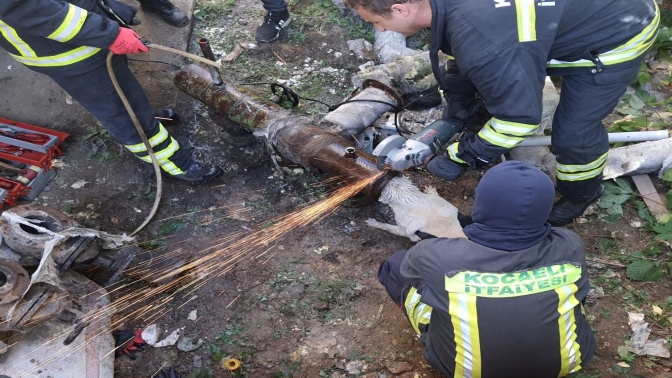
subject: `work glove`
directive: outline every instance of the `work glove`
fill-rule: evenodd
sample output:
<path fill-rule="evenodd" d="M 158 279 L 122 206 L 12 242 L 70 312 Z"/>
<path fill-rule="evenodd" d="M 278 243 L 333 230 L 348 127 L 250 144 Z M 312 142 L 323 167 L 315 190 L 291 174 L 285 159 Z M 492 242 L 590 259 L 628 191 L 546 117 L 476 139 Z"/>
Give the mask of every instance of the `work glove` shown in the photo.
<path fill-rule="evenodd" d="M 134 54 L 149 51 L 148 47 L 142 42 L 139 35 L 131 29 L 123 27 L 120 27 L 118 36 L 113 43 L 109 46 L 109 50 L 118 55 Z"/>
<path fill-rule="evenodd" d="M 441 153 L 432 158 L 426 165 L 427 170 L 436 176 L 447 181 L 453 181 L 459 178 L 466 170 L 467 166 L 458 163 L 449 158 L 446 153 Z"/>

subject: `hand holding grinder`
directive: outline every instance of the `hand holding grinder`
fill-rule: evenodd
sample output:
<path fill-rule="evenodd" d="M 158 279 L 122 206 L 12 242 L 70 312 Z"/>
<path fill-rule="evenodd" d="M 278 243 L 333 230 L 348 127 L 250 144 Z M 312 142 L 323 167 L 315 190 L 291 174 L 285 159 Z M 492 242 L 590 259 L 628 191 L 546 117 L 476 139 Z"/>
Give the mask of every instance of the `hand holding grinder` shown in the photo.
<path fill-rule="evenodd" d="M 391 169 L 397 171 L 402 171 L 411 167 L 425 165 L 427 161 L 433 154 L 445 152 L 444 147 L 455 135 L 462 131 L 465 125 L 465 119 L 474 114 L 480 105 L 480 100 L 474 100 L 468 107 L 466 117 L 462 118 L 451 117 L 437 120 L 433 122 L 423 129 L 407 139 L 399 135 L 393 135 L 386 138 L 374 149 L 373 154 L 376 158 L 376 162 L 378 170 L 384 170 Z"/>

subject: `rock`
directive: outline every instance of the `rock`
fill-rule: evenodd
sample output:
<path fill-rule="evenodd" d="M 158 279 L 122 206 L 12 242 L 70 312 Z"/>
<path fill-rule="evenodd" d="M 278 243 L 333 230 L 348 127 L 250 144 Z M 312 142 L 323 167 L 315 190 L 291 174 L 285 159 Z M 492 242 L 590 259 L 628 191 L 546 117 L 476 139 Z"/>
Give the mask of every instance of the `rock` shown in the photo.
<path fill-rule="evenodd" d="M 293 282 L 283 290 L 283 291 L 279 293 L 278 298 L 280 300 L 286 300 L 298 298 L 304 293 L 305 289 L 305 284 L 298 282 Z"/>
<path fill-rule="evenodd" d="M 182 337 L 177 341 L 177 349 L 184 352 L 189 352 L 198 349 L 204 342 L 204 340 L 200 338 L 196 335 L 186 335 Z"/>
<path fill-rule="evenodd" d="M 312 305 L 312 307 L 313 309 L 319 311 L 325 311 L 329 309 L 329 304 L 326 302 L 317 302 Z"/>
<path fill-rule="evenodd" d="M 354 52 L 359 57 L 371 61 L 375 58 L 373 51 L 373 45 L 369 42 L 364 39 L 357 39 L 355 40 L 351 40 L 347 41 L 348 46 L 350 50 Z"/>
<path fill-rule="evenodd" d="M 364 375 L 361 375 L 360 378 L 379 378 L 378 374 L 374 372 L 372 373 L 368 373 Z"/>
<path fill-rule="evenodd" d="M 407 362 L 399 361 L 388 361 L 386 364 L 386 368 L 393 374 L 398 374 L 411 371 L 413 368 L 411 364 Z"/>
<path fill-rule="evenodd" d="M 353 375 L 357 375 L 361 373 L 363 367 L 363 363 L 360 361 L 350 361 L 345 365 L 345 369 L 348 373 L 349 374 Z"/>
<path fill-rule="evenodd" d="M 199 355 L 194 355 L 193 362 L 193 367 L 196 368 L 201 368 L 202 366 L 202 357 Z"/>
<path fill-rule="evenodd" d="M 419 375 L 416 373 L 410 372 L 406 372 L 399 375 L 398 378 L 419 378 Z"/>

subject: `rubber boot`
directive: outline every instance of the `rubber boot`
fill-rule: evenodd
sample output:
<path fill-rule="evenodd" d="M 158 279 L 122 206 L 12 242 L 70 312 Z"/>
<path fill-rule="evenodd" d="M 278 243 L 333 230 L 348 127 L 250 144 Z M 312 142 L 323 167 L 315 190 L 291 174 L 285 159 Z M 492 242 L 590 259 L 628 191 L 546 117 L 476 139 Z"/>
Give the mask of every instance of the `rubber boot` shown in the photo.
<path fill-rule="evenodd" d="M 555 227 L 562 226 L 571 223 L 576 218 L 582 215 L 589 206 L 594 203 L 600 198 L 604 191 L 603 187 L 601 184 L 597 191 L 592 196 L 585 198 L 572 199 L 564 196 L 554 204 L 548 219 L 548 223 Z"/>
<path fill-rule="evenodd" d="M 189 19 L 186 13 L 176 7 L 168 0 L 144 0 L 140 2 L 143 9 L 158 13 L 168 24 L 178 27 L 182 27 L 189 24 Z"/>

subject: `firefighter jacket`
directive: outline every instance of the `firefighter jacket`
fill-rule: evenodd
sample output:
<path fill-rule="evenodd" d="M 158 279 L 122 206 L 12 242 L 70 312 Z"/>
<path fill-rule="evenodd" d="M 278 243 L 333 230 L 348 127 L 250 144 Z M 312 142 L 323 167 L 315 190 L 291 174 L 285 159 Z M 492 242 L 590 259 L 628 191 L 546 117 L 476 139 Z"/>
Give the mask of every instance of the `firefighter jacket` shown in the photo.
<path fill-rule="evenodd" d="M 105 64 L 108 48 L 117 37 L 119 26 L 129 23 L 136 11 L 133 7 L 111 0 L 2 0 L 0 4 L 0 44 L 12 57 L 35 71 L 50 74 L 81 74 Z"/>
<path fill-rule="evenodd" d="M 431 239 L 420 242 L 410 250 L 401 266 L 402 275 L 407 281 L 404 291 L 404 309 L 415 330 L 423 340 L 425 357 L 429 364 L 449 377 L 518 378 L 546 378 L 562 376 L 579 370 L 592 356 L 595 346 L 593 336 L 585 317 L 582 303 L 589 290 L 584 251 L 579 236 L 568 230 L 555 227 L 542 242 L 523 250 L 509 252 L 486 247 L 466 239 Z"/>
<path fill-rule="evenodd" d="M 493 378 L 556 378 L 578 371 L 589 361 L 595 349 L 595 341 L 584 315 L 583 303 L 590 288 L 586 268 L 585 251 L 578 235 L 566 229 L 550 227 L 546 220 L 553 204 L 554 186 L 549 177 L 536 168 L 520 162 L 508 161 L 497 165 L 487 171 L 477 186 L 472 214 L 474 223 L 463 229 L 468 239 L 437 238 L 421 241 L 409 250 L 401 264 L 400 271 L 406 282 L 402 294 L 404 310 L 413 327 L 423 340 L 425 357 L 432 366 L 450 377 Z"/>
<path fill-rule="evenodd" d="M 430 0 L 432 15 L 430 56 L 435 76 L 445 94 L 450 98 L 453 85 L 444 81 L 438 60 L 439 50 L 451 57 L 459 68 L 459 75 L 471 81 L 485 98 L 487 110 L 493 116 L 477 136 L 486 144 L 477 151 L 464 151 L 460 146 L 463 142 L 452 144 L 447 151 L 452 160 L 472 166 L 480 167 L 489 163 L 489 159 L 479 160 L 478 156 L 495 157 L 502 153 L 502 149 L 512 149 L 527 136 L 532 135 L 541 121 L 542 105 L 542 90 L 547 74 L 559 76 L 586 71 L 606 78 L 645 53 L 656 39 L 660 15 L 654 0 L 565 0 L 561 1 L 511 0 Z"/>

